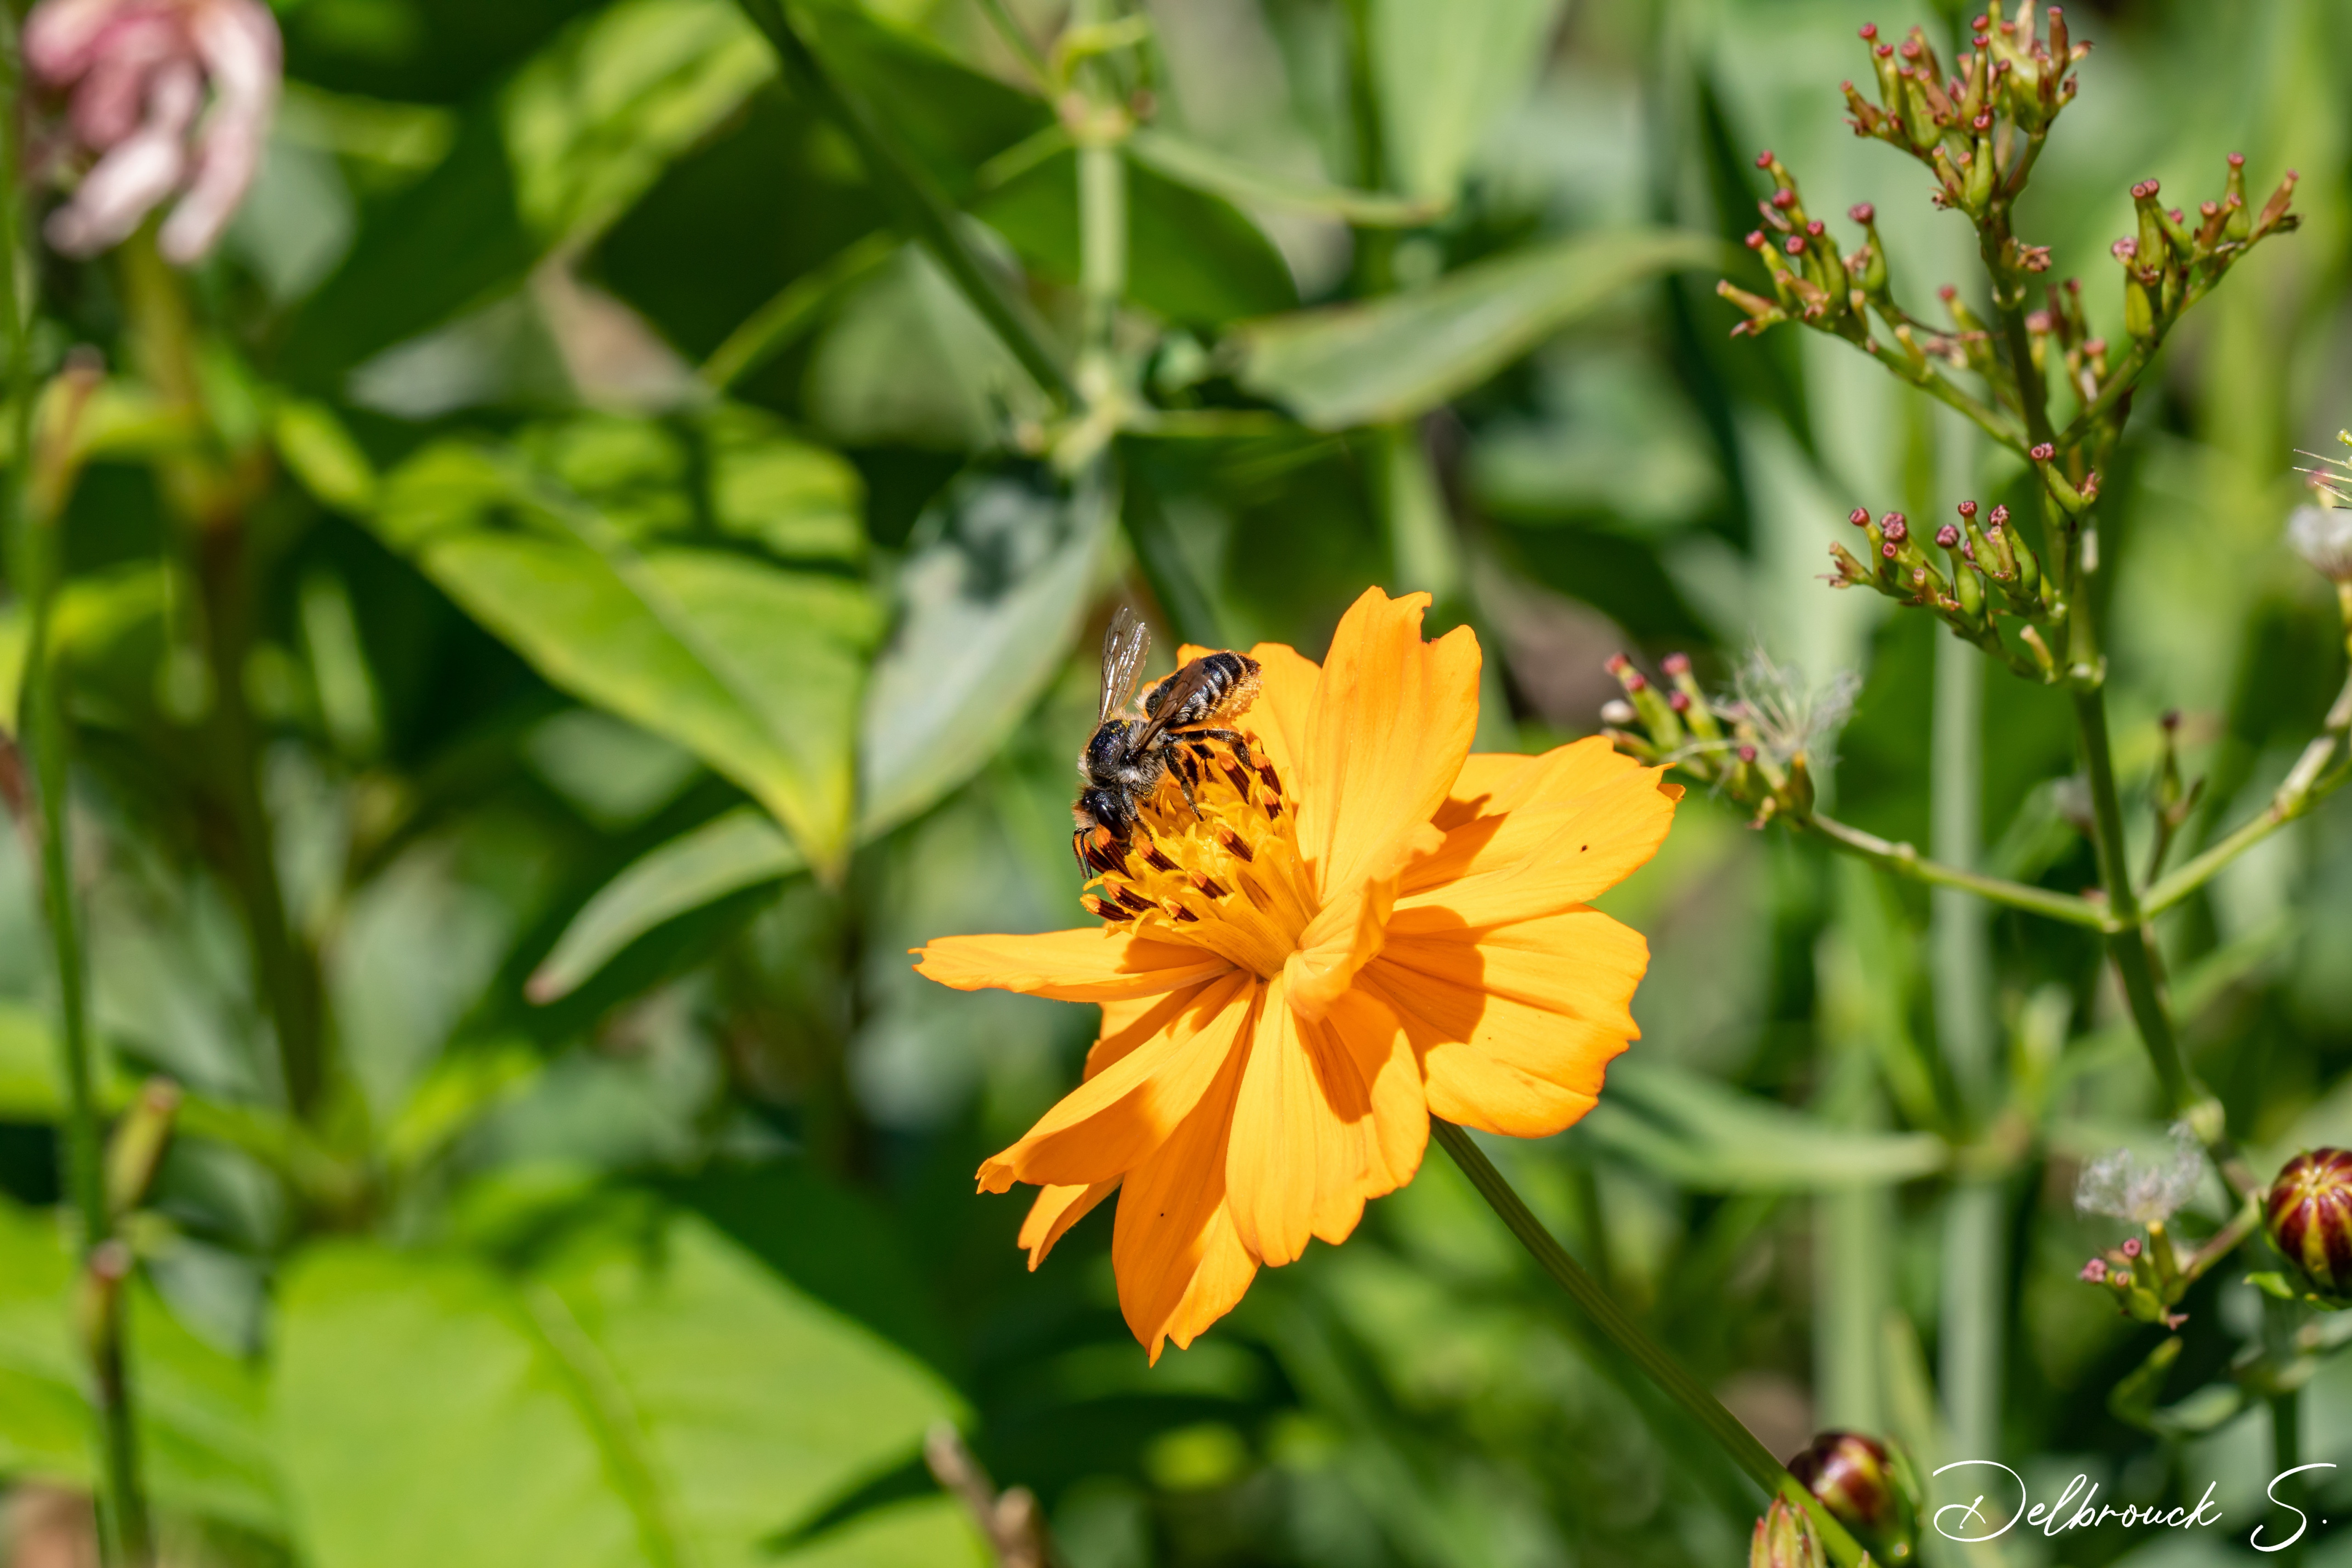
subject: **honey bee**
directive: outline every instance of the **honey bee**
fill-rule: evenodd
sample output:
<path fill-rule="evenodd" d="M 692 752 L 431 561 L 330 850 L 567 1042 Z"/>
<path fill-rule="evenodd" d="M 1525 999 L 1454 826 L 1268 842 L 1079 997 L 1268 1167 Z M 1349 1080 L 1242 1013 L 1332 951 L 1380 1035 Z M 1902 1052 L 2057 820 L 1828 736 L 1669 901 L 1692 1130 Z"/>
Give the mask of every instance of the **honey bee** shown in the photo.
<path fill-rule="evenodd" d="M 1201 815 L 1185 766 L 1171 766 L 1181 747 L 1212 740 L 1226 743 L 1245 770 L 1253 765 L 1246 741 L 1229 724 L 1246 710 L 1259 691 L 1260 668 L 1255 660 L 1228 650 L 1193 659 L 1144 693 L 1139 713 L 1130 709 L 1150 645 L 1149 628 L 1124 608 L 1115 616 L 1103 643 L 1097 725 L 1077 758 L 1082 787 L 1073 808 L 1073 847 L 1083 868 L 1099 868 L 1089 857 L 1089 841 L 1097 826 L 1124 846 L 1139 821 L 1140 807 L 1171 772 L 1196 817 Z"/>

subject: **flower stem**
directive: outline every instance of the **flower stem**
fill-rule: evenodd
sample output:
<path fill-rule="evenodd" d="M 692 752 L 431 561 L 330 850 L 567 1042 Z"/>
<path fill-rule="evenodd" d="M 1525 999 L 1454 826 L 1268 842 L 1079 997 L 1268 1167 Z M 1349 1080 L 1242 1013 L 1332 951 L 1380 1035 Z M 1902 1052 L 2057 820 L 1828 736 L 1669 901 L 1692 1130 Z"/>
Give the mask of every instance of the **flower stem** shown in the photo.
<path fill-rule="evenodd" d="M 1607 1291 L 1587 1273 L 1542 1225 L 1465 1128 L 1433 1117 L 1433 1134 L 1532 1258 L 1576 1302 L 1599 1330 L 1697 1424 L 1768 1496 L 1780 1496 L 1806 1510 L 1815 1531 L 1840 1568 L 1858 1568 L 1864 1554 L 1852 1536 L 1728 1410 L 1641 1329 Z"/>
<path fill-rule="evenodd" d="M 1912 844 L 1892 842 L 1817 812 L 1802 817 L 1802 825 L 1821 834 L 1836 847 L 1899 875 L 1933 886 L 1960 889 L 1992 901 L 2068 923 L 2103 931 L 2113 930 L 2115 922 L 2109 912 L 2090 900 L 1968 870 L 1921 856 Z"/>
<path fill-rule="evenodd" d="M 52 633 L 59 564 L 55 516 L 43 514 L 34 502 L 36 382 L 30 340 L 32 300 L 25 295 L 25 210 L 21 197 L 20 59 L 13 16 L 0 9 L 0 309 L 5 315 L 6 380 L 16 454 L 1 499 L 11 550 L 11 572 L 27 616 L 27 651 L 21 686 L 20 731 L 30 760 L 39 834 L 43 908 L 56 974 L 65 1113 L 66 1190 L 79 1220 L 83 1288 L 100 1305 L 86 1332 L 100 1460 L 99 1515 L 100 1559 L 109 1565 L 145 1563 L 152 1554 L 142 1486 L 118 1288 L 96 1288 L 95 1260 L 118 1257 L 106 1194 L 93 1048 L 89 1022 L 86 952 L 75 885 L 69 830 L 67 735 Z"/>

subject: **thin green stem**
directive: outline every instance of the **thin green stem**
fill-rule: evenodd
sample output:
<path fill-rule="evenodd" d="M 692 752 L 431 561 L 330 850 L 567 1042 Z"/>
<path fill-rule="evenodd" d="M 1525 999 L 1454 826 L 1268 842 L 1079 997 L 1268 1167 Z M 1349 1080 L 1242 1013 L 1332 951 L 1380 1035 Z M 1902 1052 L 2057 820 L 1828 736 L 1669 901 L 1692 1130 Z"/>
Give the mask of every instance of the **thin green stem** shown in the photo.
<path fill-rule="evenodd" d="M 1953 867 L 1920 855 L 1912 844 L 1893 842 L 1818 813 L 1803 816 L 1801 822 L 1843 849 L 1897 874 L 1932 886 L 1959 889 L 1997 903 L 2104 932 L 2116 928 L 2112 916 L 2093 900 Z"/>
<path fill-rule="evenodd" d="M 873 181 L 912 237 L 928 249 L 953 284 L 1044 391 L 1064 404 L 1076 405 L 1083 401 L 1070 374 L 1041 331 L 992 279 L 961 229 L 961 217 L 921 167 L 884 129 L 882 122 L 847 93 L 787 16 L 779 0 L 739 0 L 742 9 L 775 49 L 789 84 L 814 102 L 856 144 Z"/>
<path fill-rule="evenodd" d="M 1032 77 L 1034 85 L 1042 91 L 1049 91 L 1052 85 L 1052 73 L 1047 60 L 1025 29 L 1003 0 L 978 0 L 984 16 Z"/>
<path fill-rule="evenodd" d="M 1567 1292 L 1597 1328 L 1668 1397 L 1684 1409 L 1766 1495 L 1780 1497 L 1804 1509 L 1832 1559 L 1843 1568 L 1858 1568 L 1864 1554 L 1852 1536 L 1723 1405 L 1642 1330 L 1605 1289 L 1587 1273 L 1542 1225 L 1464 1128 L 1433 1117 L 1432 1132 L 1511 1232 L 1543 1269 Z"/>
<path fill-rule="evenodd" d="M 2272 1473 L 2275 1478 L 2302 1465 L 2300 1387 L 2274 1391 L 2268 1395 L 2273 1453 Z M 2277 1561 L 2285 1568 L 2298 1568 L 2305 1560 L 2309 1533 L 2307 1519 L 2297 1528 L 2294 1540 L 2280 1548 Z M 2296 1508 L 2303 1490 L 2298 1480 L 2291 1479 L 2279 1483 L 2278 1501 Z"/>
<path fill-rule="evenodd" d="M 87 993 L 87 957 L 74 874 L 68 805 L 68 736 L 52 632 L 60 561 L 55 515 L 34 505 L 36 380 L 30 339 L 33 303 L 23 292 L 27 268 L 19 135 L 20 59 L 13 15 L 0 8 L 0 311 L 5 311 L 6 373 L 16 456 L 6 480 L 4 500 L 16 586 L 27 612 L 27 652 L 20 695 L 20 727 L 30 760 L 40 845 L 43 910 L 56 976 L 61 1076 L 65 1086 L 65 1186 L 79 1221 L 83 1284 L 98 1306 L 87 1326 L 100 1480 L 99 1504 L 100 1559 L 108 1564 L 145 1564 L 152 1555 L 147 1513 L 141 1486 L 131 1389 L 122 1328 L 120 1272 L 101 1285 L 94 1265 L 119 1258 L 105 1189 L 102 1139 Z"/>

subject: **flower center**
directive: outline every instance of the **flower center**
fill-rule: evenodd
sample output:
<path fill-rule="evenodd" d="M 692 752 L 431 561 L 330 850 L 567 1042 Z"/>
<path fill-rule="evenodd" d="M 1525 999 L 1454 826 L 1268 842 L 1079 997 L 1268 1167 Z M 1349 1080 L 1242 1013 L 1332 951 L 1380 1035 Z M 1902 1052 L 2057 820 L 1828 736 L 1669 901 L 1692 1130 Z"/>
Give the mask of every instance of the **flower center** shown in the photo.
<path fill-rule="evenodd" d="M 1110 922 L 1132 921 L 1155 938 L 1200 945 L 1268 980 L 1280 972 L 1316 909 L 1311 884 L 1297 850 L 1293 807 L 1272 764 L 1254 746 L 1248 768 L 1225 742 L 1181 737 L 1169 753 L 1169 769 L 1139 812 L 1138 826 L 1125 845 L 1097 826 L 1084 849 L 1096 871 L 1080 900 L 1090 912 Z"/>

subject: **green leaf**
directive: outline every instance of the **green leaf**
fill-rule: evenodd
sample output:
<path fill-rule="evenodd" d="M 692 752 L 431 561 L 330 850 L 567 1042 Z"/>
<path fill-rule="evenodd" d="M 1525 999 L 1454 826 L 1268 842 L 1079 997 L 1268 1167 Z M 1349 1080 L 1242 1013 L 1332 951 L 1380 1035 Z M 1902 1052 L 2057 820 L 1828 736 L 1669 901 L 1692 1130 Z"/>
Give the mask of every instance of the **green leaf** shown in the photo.
<path fill-rule="evenodd" d="M 319 1568 L 502 1568 L 521 1562 L 563 1563 L 577 1568 L 726 1568 L 770 1560 L 764 1549 L 858 1488 L 909 1462 L 929 1426 L 961 1415 L 959 1401 L 936 1377 L 860 1326 L 808 1299 L 694 1215 L 646 1206 L 578 1231 L 523 1272 L 503 1273 L 470 1258 L 344 1243 L 315 1248 L 296 1264 L 282 1296 L 274 1406 L 303 1545 Z M 968 1531 L 960 1542 L 934 1521 L 860 1521 L 898 1552 L 898 1529 L 912 1529 L 941 1563 L 977 1562 Z M 901 1559 L 876 1552 L 810 1560 L 877 1564 Z"/>
<path fill-rule="evenodd" d="M 968 476 L 948 497 L 939 542 L 917 552 L 900 574 L 901 621 L 894 639 L 875 666 L 861 727 L 859 836 L 869 837 L 919 813 L 981 768 L 1052 682 L 1083 619 L 1109 523 L 1109 497 L 1096 488 L 1066 498 L 1020 478 Z"/>
<path fill-rule="evenodd" d="M 1443 201 L 1453 197 L 1465 166 L 1490 126 L 1524 97 L 1544 63 L 1547 43 L 1564 0 L 1451 0 L 1437 5 L 1423 0 L 1370 0 L 1372 47 L 1385 148 L 1393 182 L 1416 195 Z"/>
<path fill-rule="evenodd" d="M 775 74 L 774 57 L 732 0 L 624 0 L 601 11 L 525 66 L 503 95 L 502 120 L 520 215 L 543 241 L 578 246 L 600 233 L 651 187 L 672 159 L 699 141 Z"/>
<path fill-rule="evenodd" d="M 276 1536 L 285 1531 L 277 1479 L 266 1434 L 260 1379 L 247 1364 L 193 1336 L 142 1281 L 131 1289 L 128 1327 L 137 1381 L 137 1413 L 147 1485 L 159 1504 Z M 93 1422 L 83 1390 L 87 1376 L 68 1334 L 74 1268 L 58 1216 L 0 1201 L 0 1476 L 41 1478 L 87 1489 L 95 1478 Z"/>
<path fill-rule="evenodd" d="M 1221 196 L 1164 176 L 1147 164 L 1133 164 L 1129 184 L 1129 300 L 1171 321 L 1212 325 L 1291 309 L 1298 302 L 1295 281 L 1279 252 L 1255 224 Z M 973 205 L 973 212 L 999 231 L 1036 272 L 1072 287 L 1080 281 L 1075 155 L 1065 151 L 1018 174 Z"/>
<path fill-rule="evenodd" d="M 1449 209 L 1450 200 L 1399 196 L 1345 188 L 1278 174 L 1165 130 L 1144 126 L 1132 132 L 1126 145 L 1134 161 L 1180 184 L 1234 204 L 1273 206 L 1323 215 L 1362 226 L 1414 226 L 1431 222 Z"/>
<path fill-rule="evenodd" d="M 429 447 L 391 476 L 374 521 L 380 534 L 560 689 L 686 747 L 748 791 L 782 824 L 822 875 L 836 874 L 847 848 L 853 795 L 852 747 L 866 656 L 880 637 L 879 615 L 863 586 L 832 574 L 787 571 L 740 552 L 656 542 L 640 550 L 608 516 L 508 450 L 448 442 Z"/>
<path fill-rule="evenodd" d="M 584 904 L 530 977 L 526 989 L 530 999 L 544 1005 L 571 994 L 632 942 L 661 924 L 741 890 L 783 878 L 805 868 L 804 858 L 763 814 L 746 807 L 726 814 L 673 838 L 633 862 Z"/>
<path fill-rule="evenodd" d="M 1233 334 L 1244 387 L 1282 404 L 1314 429 L 1330 430 L 1410 419 L 1472 388 L 1623 288 L 1666 269 L 1716 265 L 1726 250 L 1709 237 L 1674 231 L 1633 231 L 1587 236 L 1531 247 L 1463 268 L 1422 289 L 1362 303 L 1323 308 L 1245 324 Z"/>
<path fill-rule="evenodd" d="M 1947 1170 L 1950 1161 L 1948 1146 L 1934 1134 L 1866 1132 L 1832 1127 L 1790 1108 L 1752 1097 L 1661 1060 L 1628 1058 L 1611 1066 L 1607 1093 L 1580 1125 L 1603 1150 L 1683 1186 L 1700 1191 L 1812 1191 L 1905 1182 Z"/>

